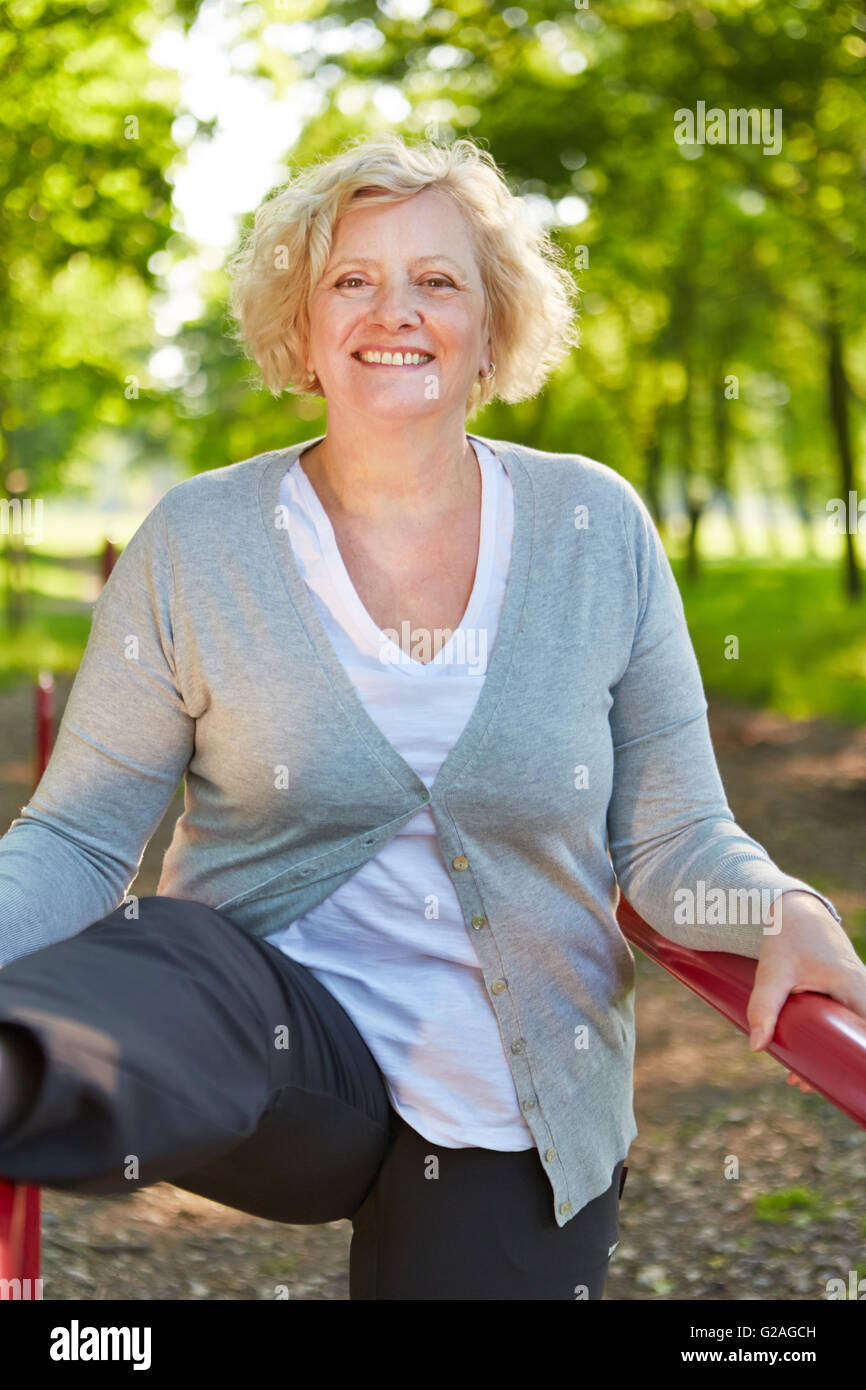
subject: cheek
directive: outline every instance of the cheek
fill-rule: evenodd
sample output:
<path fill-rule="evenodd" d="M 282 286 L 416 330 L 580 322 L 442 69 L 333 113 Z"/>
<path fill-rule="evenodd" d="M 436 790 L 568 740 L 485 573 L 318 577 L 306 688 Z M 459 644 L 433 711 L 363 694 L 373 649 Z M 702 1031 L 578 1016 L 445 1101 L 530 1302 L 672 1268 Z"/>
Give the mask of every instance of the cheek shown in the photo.
<path fill-rule="evenodd" d="M 311 330 L 311 340 L 312 349 L 335 357 L 348 352 L 350 343 L 360 330 L 357 312 L 341 312 L 338 306 L 326 311 L 320 311 L 315 328 Z"/>
<path fill-rule="evenodd" d="M 483 336 L 475 315 L 471 308 L 464 301 L 447 307 L 438 317 L 437 325 L 443 338 L 451 342 L 459 349 L 468 354 L 475 351 Z"/>
<path fill-rule="evenodd" d="M 309 313 L 309 330 L 311 343 L 320 343 L 329 341 L 337 330 L 340 322 L 346 316 L 340 312 L 341 306 L 335 301 L 322 297 L 317 300 L 311 305 Z"/>

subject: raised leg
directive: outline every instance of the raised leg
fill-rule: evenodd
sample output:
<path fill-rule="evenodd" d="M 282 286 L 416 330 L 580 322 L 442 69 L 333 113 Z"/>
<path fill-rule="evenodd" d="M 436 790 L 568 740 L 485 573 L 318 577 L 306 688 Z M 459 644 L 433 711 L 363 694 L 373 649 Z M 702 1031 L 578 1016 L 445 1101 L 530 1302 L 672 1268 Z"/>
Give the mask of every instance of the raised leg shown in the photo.
<path fill-rule="evenodd" d="M 0 1175 L 9 1180 L 88 1194 L 117 1194 L 165 1180 L 268 1219 L 315 1223 L 351 1215 L 371 1185 L 387 1147 L 390 1108 L 383 1077 L 343 1008 L 308 971 L 268 943 L 250 937 L 226 916 L 200 903 L 156 896 L 139 898 L 139 918 L 128 920 L 122 907 L 76 936 L 20 958 L 0 970 L 0 1036 L 7 1061 L 6 1125 L 0 1132 Z"/>

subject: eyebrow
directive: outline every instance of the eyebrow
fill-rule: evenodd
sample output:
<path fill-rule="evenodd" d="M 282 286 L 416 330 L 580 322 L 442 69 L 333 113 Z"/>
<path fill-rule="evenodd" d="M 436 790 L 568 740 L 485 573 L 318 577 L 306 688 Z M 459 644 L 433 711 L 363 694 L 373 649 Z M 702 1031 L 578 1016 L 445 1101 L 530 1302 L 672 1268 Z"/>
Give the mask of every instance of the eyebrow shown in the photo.
<path fill-rule="evenodd" d="M 433 253 L 413 258 L 408 264 L 412 267 L 433 261 L 437 261 L 450 264 L 456 268 L 464 277 L 468 278 L 466 270 L 457 262 L 446 255 L 439 253 Z M 379 264 L 375 259 L 360 257 L 343 257 L 330 269 L 329 273 L 335 273 L 341 266 L 350 265 L 373 267 Z"/>

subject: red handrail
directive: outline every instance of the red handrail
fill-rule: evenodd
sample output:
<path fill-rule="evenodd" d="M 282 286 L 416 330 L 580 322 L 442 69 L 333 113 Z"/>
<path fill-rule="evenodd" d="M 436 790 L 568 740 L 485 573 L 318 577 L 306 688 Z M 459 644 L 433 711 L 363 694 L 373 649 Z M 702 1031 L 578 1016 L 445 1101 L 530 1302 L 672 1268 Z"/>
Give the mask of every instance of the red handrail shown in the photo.
<path fill-rule="evenodd" d="M 866 1128 L 866 1020 L 827 995 L 808 991 L 789 995 L 778 1016 L 773 1038 L 764 1050 L 813 1087 L 856 1123 Z M 754 983 L 757 960 L 723 951 L 700 951 L 682 946 L 660 935 L 639 916 L 623 896 L 617 911 L 618 924 L 628 940 L 742 1030 L 750 1033 L 745 1011 Z"/>
<path fill-rule="evenodd" d="M 48 762 L 53 744 L 54 730 L 54 680 L 52 672 L 47 670 L 40 670 L 35 689 L 35 725 L 36 729 L 35 752 L 35 785 L 39 782 Z"/>
<path fill-rule="evenodd" d="M 6 1281 L 0 1287 L 0 1300 L 32 1296 L 33 1282 L 39 1279 L 41 1263 L 41 1193 L 38 1186 L 11 1183 L 0 1178 L 0 1280 Z M 54 681 L 50 671 L 40 671 L 35 689 L 36 775 L 37 784 L 47 766 L 54 742 Z"/>
<path fill-rule="evenodd" d="M 22 1287 L 26 1290 L 25 1297 L 29 1297 L 35 1280 L 39 1279 L 41 1254 L 41 1193 L 38 1186 L 11 1183 L 0 1178 L 0 1280 L 5 1281 L 0 1289 L 0 1299 L 21 1297 Z M 48 764 L 54 741 L 54 681 L 51 671 L 40 671 L 35 690 L 36 767 L 35 780 L 37 785 Z M 105 584 L 117 559 L 118 547 L 107 537 L 102 554 L 102 579 Z M 8 1281 L 19 1281 L 10 1293 Z M 37 1284 L 38 1291 L 41 1298 L 41 1284 Z"/>
<path fill-rule="evenodd" d="M 41 1192 L 37 1186 L 10 1183 L 0 1179 L 0 1279 L 5 1281 L 0 1289 L 0 1300 L 32 1297 L 34 1285 L 40 1274 L 41 1218 Z M 9 1281 L 18 1281 L 10 1286 Z"/>

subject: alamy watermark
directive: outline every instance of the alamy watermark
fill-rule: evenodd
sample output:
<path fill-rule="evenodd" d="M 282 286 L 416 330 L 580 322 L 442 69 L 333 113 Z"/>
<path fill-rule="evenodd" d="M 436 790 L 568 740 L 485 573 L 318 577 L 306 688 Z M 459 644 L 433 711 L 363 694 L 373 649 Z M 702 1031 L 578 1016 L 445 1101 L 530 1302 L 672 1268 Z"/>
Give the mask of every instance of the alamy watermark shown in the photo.
<path fill-rule="evenodd" d="M 0 498 L 0 534 L 15 535 L 22 535 L 26 544 L 39 544 L 42 540 L 43 499 L 15 498 Z"/>
<path fill-rule="evenodd" d="M 827 516 L 826 521 L 827 529 L 835 533 L 866 534 L 866 497 L 859 498 L 856 490 L 852 489 L 848 493 L 847 505 L 843 498 L 831 498 L 826 503 Z"/>
<path fill-rule="evenodd" d="M 785 890 L 764 888 L 742 889 L 708 888 L 705 881 L 697 879 L 695 889 L 683 888 L 674 891 L 673 922 L 680 925 L 763 925 L 765 934 L 776 935 L 781 930 L 782 905 L 774 911 L 772 924 L 768 923 L 770 910 Z"/>
<path fill-rule="evenodd" d="M 7 1300 L 19 1300 L 23 1301 L 43 1299 L 43 1278 L 24 1278 L 0 1278 L 0 1301 Z"/>
<path fill-rule="evenodd" d="M 485 628 L 432 629 L 426 628 L 413 628 L 408 620 L 403 620 L 400 633 L 391 628 L 383 629 L 378 659 L 385 665 L 407 665 L 413 662 L 426 664 L 467 666 L 470 675 L 483 675 L 487 667 L 487 632 Z"/>
<path fill-rule="evenodd" d="M 763 145 L 763 155 L 779 155 L 782 144 L 782 110 L 765 108 L 707 109 L 705 101 L 697 101 L 695 111 L 682 107 L 674 113 L 675 130 L 674 137 L 678 144 L 754 144 Z"/>
<path fill-rule="evenodd" d="M 134 1371 L 150 1369 L 152 1330 L 149 1326 L 81 1326 L 78 1319 L 72 1319 L 69 1326 L 59 1325 L 52 1329 L 49 1356 L 53 1361 L 130 1361 Z"/>

